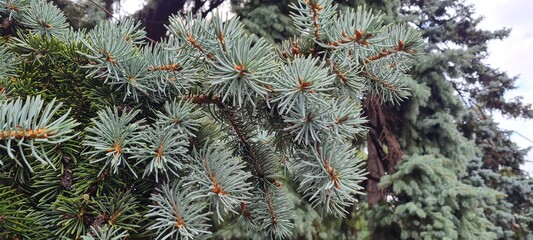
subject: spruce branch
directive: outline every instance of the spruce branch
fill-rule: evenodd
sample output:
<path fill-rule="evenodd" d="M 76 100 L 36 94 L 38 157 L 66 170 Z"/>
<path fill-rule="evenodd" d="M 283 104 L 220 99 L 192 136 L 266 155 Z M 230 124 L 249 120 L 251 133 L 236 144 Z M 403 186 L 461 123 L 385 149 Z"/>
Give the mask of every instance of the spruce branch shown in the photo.
<path fill-rule="evenodd" d="M 78 238 L 86 233 L 93 217 L 92 209 L 94 208 L 94 203 L 88 194 L 80 196 L 71 197 L 60 194 L 52 204 L 43 205 L 44 209 L 47 209 L 48 213 L 42 221 L 46 222 L 49 225 L 53 226 L 54 235 L 61 238 L 65 237 L 70 238 Z"/>
<path fill-rule="evenodd" d="M 168 128 L 172 128 L 176 129 L 180 132 L 190 137 L 196 137 L 195 132 L 198 131 L 198 128 L 203 119 L 203 115 L 202 110 L 192 103 L 198 102 L 200 98 L 206 98 L 203 96 L 198 96 L 194 97 L 186 96 L 190 100 L 180 99 L 173 99 L 172 102 L 165 102 L 164 108 L 165 112 L 158 111 L 156 114 L 158 118 L 157 120 L 157 124 L 163 125 Z"/>
<path fill-rule="evenodd" d="M 0 148 L 6 150 L 8 156 L 12 159 L 16 161 L 19 166 L 23 166 L 20 160 L 33 172 L 30 161 L 26 156 L 26 151 L 30 151 L 31 155 L 42 164 L 46 164 L 54 166 L 48 156 L 48 151 L 45 150 L 45 145 L 50 145 L 59 144 L 69 140 L 76 136 L 73 132 L 75 127 L 79 125 L 72 119 L 68 117 L 70 109 L 64 115 L 57 117 L 56 115 L 62 104 L 56 104 L 55 99 L 45 106 L 43 100 L 39 96 L 35 97 L 28 97 L 24 103 L 21 99 L 0 102 L 0 126 L 2 126 L 0 133 L 0 137 L 1 143 Z M 14 152 L 14 148 L 18 148 L 18 154 Z"/>
<path fill-rule="evenodd" d="M 379 99 L 381 102 L 388 101 L 394 104 L 398 104 L 404 99 L 410 96 L 409 90 L 405 84 L 404 79 L 405 75 L 394 71 L 383 71 L 379 73 L 379 76 L 374 73 L 365 71 L 361 71 L 359 74 L 369 80 L 370 80 L 368 86 L 371 98 L 378 96 L 383 97 Z"/>
<path fill-rule="evenodd" d="M 217 119 L 222 122 L 227 121 L 229 125 L 229 129 L 234 133 L 241 145 L 242 144 L 254 163 L 259 163 L 255 153 L 252 149 L 250 144 L 248 135 L 247 126 L 242 126 L 243 122 L 241 120 L 238 115 L 238 109 L 224 104 L 221 99 L 217 96 L 196 95 L 194 96 L 186 96 L 185 98 L 190 101 L 194 103 L 201 104 L 212 104 L 216 106 L 218 111 L 214 113 L 219 115 Z M 239 110 L 245 110 L 244 108 Z"/>
<path fill-rule="evenodd" d="M 422 43 L 420 40 L 420 32 L 416 31 L 409 27 L 404 25 L 395 25 L 384 28 L 385 36 L 377 36 L 382 39 L 381 44 L 385 47 L 380 50 L 379 53 L 369 56 L 361 60 L 362 66 L 372 62 L 385 60 L 389 69 L 393 69 L 403 73 L 409 70 L 408 62 L 410 64 L 411 56 L 421 49 Z M 380 33 L 380 35 L 384 35 L 384 33 Z"/>
<path fill-rule="evenodd" d="M 14 20 L 19 18 L 22 11 L 23 12 L 27 6 L 27 1 L 25 0 L 4 0 L 0 1 L 0 13 L 2 13 L 7 14 L 8 18 L 7 18 L 10 23 Z"/>
<path fill-rule="evenodd" d="M 108 225 L 104 225 L 103 227 L 97 227 L 91 226 L 89 233 L 87 235 L 81 236 L 81 240 L 120 240 L 127 239 L 129 235 L 126 230 L 119 228 L 112 227 Z"/>
<path fill-rule="evenodd" d="M 297 3 L 293 3 L 289 6 L 294 10 L 290 14 L 296 28 L 304 36 L 318 41 L 328 28 L 331 26 L 333 17 L 338 13 L 336 13 L 337 5 L 331 0 L 298 0 Z"/>
<path fill-rule="evenodd" d="M 124 174 L 116 175 L 118 174 L 112 174 L 110 169 L 104 169 L 102 173 L 99 172 L 103 169 L 98 165 L 87 161 L 79 163 L 79 164 L 74 173 L 74 178 L 72 186 L 73 192 L 78 195 L 88 194 L 92 196 L 101 196 L 111 189 L 117 188 L 118 189 L 127 189 L 131 188 L 131 177 Z"/>
<path fill-rule="evenodd" d="M 210 225 L 208 224 L 210 212 L 205 212 L 203 203 L 197 200 L 194 194 L 188 192 L 188 188 L 183 188 L 182 182 L 175 182 L 171 184 L 164 184 L 157 194 L 152 195 L 151 200 L 155 203 L 149 206 L 149 213 L 144 216 L 155 219 L 153 223 L 148 229 L 153 229 L 157 231 L 157 239 L 195 239 L 212 234 L 208 229 Z"/>
<path fill-rule="evenodd" d="M 97 220 L 104 221 L 104 228 L 107 224 L 114 229 L 120 229 L 134 231 L 139 228 L 138 222 L 141 215 L 136 208 L 139 204 L 139 203 L 129 190 L 124 192 L 116 193 L 112 193 L 111 196 L 103 196 L 96 199 L 95 203 L 98 214 L 93 222 L 93 225 L 98 225 Z"/>
<path fill-rule="evenodd" d="M 178 39 L 174 38 L 172 39 L 163 40 L 158 44 L 153 44 L 145 45 L 142 49 L 142 56 L 148 64 L 148 70 L 157 80 L 152 88 L 156 88 L 158 96 L 168 96 L 188 94 L 190 88 L 196 81 L 198 69 L 201 63 L 186 49 L 187 45 Z"/>
<path fill-rule="evenodd" d="M 59 37 L 63 35 L 67 30 L 69 26 L 63 13 L 63 12 L 51 3 L 47 3 L 46 1 L 32 1 L 30 5 L 22 12 L 19 20 L 23 24 L 27 26 L 30 30 L 30 32 L 40 35 Z"/>
<path fill-rule="evenodd" d="M 296 181 L 300 183 L 298 190 L 303 193 L 305 197 L 309 198 L 312 206 L 321 205 L 327 214 L 331 213 L 337 216 L 345 217 L 348 212 L 344 209 L 355 202 L 354 194 L 363 194 L 362 189 L 359 185 L 365 178 L 365 171 L 362 159 L 358 158 L 354 148 L 347 144 L 340 143 L 337 141 L 323 142 L 310 150 L 305 150 L 299 151 L 299 156 L 300 160 L 294 167 Z"/>
<path fill-rule="evenodd" d="M 109 22 L 105 22 L 97 26 L 88 33 L 88 40 L 82 39 L 82 42 L 88 50 L 87 52 L 78 52 L 88 58 L 91 62 L 87 67 L 93 70 L 87 75 L 98 78 L 103 77 L 107 83 L 108 80 L 119 81 L 119 74 L 122 68 L 121 64 L 134 56 L 135 49 L 134 45 L 141 43 L 145 33 L 140 27 L 140 24 L 127 19 L 115 24 Z"/>
<path fill-rule="evenodd" d="M 222 51 L 225 52 L 229 49 L 233 48 L 232 43 L 233 45 L 237 38 L 242 36 L 244 32 L 243 28 L 243 24 L 236 18 L 232 18 L 227 20 L 223 20 L 222 14 L 218 12 L 214 14 L 214 15 L 210 23 L 213 29 L 214 29 L 214 33 Z"/>
<path fill-rule="evenodd" d="M 340 13 L 333 23 L 335 27 L 329 29 L 326 33 L 329 41 L 325 44 L 320 44 L 326 47 L 332 47 L 336 48 L 343 47 L 349 47 L 349 45 L 355 45 L 362 50 L 370 50 L 369 46 L 376 44 L 383 41 L 383 37 L 377 36 L 381 33 L 383 26 L 383 16 L 379 12 L 377 15 L 373 14 L 371 9 L 367 9 L 360 6 L 355 9 L 349 9 L 345 12 Z"/>
<path fill-rule="evenodd" d="M 192 48 L 199 52 L 199 56 L 206 57 L 211 60 L 215 60 L 215 58 L 210 47 L 210 36 L 216 36 L 209 24 L 207 20 L 201 18 L 199 14 L 195 19 L 190 13 L 186 16 L 181 16 L 177 15 L 169 17 L 169 24 L 167 28 L 173 35 L 189 45 Z"/>
<path fill-rule="evenodd" d="M 250 207 L 251 203 L 243 202 L 241 202 L 239 212 L 239 217 L 237 221 L 236 220 L 237 225 L 241 226 L 245 226 L 245 229 L 250 230 L 257 230 L 258 226 L 254 217 L 251 212 Z"/>
<path fill-rule="evenodd" d="M 9 184 L 18 185 L 22 185 L 31 183 L 32 172 L 25 166 L 18 165 L 15 161 L 10 161 L 12 160 L 8 156 L 4 154 L 0 159 L 5 163 L 1 167 L 3 174 L 0 174 L 0 178 L 2 182 Z M 35 162 L 30 166 L 35 167 L 35 165 L 39 165 L 41 163 Z"/>
<path fill-rule="evenodd" d="M 331 135 L 336 139 L 353 139 L 357 135 L 359 135 L 367 130 L 361 126 L 364 126 L 368 121 L 361 116 L 362 107 L 357 103 L 350 99 L 338 99 L 333 103 L 331 105 L 333 110 L 330 112 L 328 117 L 330 120 L 329 124 L 331 128 Z"/>
<path fill-rule="evenodd" d="M 199 197 L 205 196 L 210 197 L 213 201 L 219 221 L 223 220 L 222 215 L 222 211 L 236 213 L 242 202 L 247 202 L 251 196 L 250 190 L 253 188 L 248 180 L 252 175 L 248 172 L 244 171 L 245 166 L 240 158 L 232 157 L 232 152 L 223 148 L 223 145 L 215 143 L 205 144 L 202 149 L 193 151 L 194 167 L 194 172 L 187 184 L 192 184 L 197 185 Z"/>
<path fill-rule="evenodd" d="M 257 133 L 257 126 L 251 124 L 245 116 L 248 114 L 244 109 L 237 109 L 225 106 L 222 104 L 217 105 L 220 111 L 221 121 L 226 122 L 229 126 L 227 127 L 228 131 L 233 133 L 237 143 L 236 146 L 237 150 L 236 153 L 240 154 L 245 159 L 252 170 L 255 177 L 259 180 L 262 185 L 276 183 L 276 178 L 280 177 L 279 171 L 280 157 L 275 154 L 269 149 L 268 145 L 255 141 L 254 138 Z"/>
<path fill-rule="evenodd" d="M 449 236 L 459 238 L 466 235 L 473 238 L 496 239 L 495 233 L 481 230 L 486 229 L 492 224 L 485 218 L 478 218 L 486 214 L 482 211 L 484 203 L 493 201 L 500 193 L 491 189 L 484 189 L 465 184 L 457 179 L 457 175 L 448 166 L 450 160 L 429 155 L 409 155 L 410 161 L 401 161 L 395 173 L 383 177 L 379 187 L 387 187 L 392 186 L 391 190 L 395 193 L 398 199 L 411 199 L 407 202 L 397 201 L 395 211 L 386 218 L 397 218 L 402 215 L 399 222 L 403 225 L 402 233 L 404 238 L 423 237 L 433 238 L 439 236 Z M 462 228 L 446 227 L 461 224 Z M 466 228 L 472 228 L 465 233 L 461 232 Z"/>
<path fill-rule="evenodd" d="M 7 100 L 11 94 L 12 88 L 12 84 L 8 80 L 0 78 L 0 102 L 3 101 Z"/>
<path fill-rule="evenodd" d="M 161 239 L 200 239 L 212 237 L 211 233 L 237 221 L 257 236 L 280 239 L 297 237 L 297 215 L 303 207 L 317 215 L 312 207 L 336 216 L 344 216 L 347 210 L 356 200 L 364 174 L 354 148 L 348 143 L 364 130 L 360 104 L 361 98 L 386 96 L 387 100 L 402 98 L 405 88 L 400 79 L 408 69 L 405 64 L 417 45 L 417 35 L 408 29 L 382 26 L 381 15 L 374 15 L 363 8 L 338 14 L 332 0 L 300 0 L 292 6 L 292 16 L 301 35 L 275 48 L 264 39 L 247 35 L 238 19 L 223 20 L 218 14 L 209 20 L 189 15 L 171 17 L 167 28 L 171 35 L 157 43 L 144 44 L 145 33 L 134 20 L 106 21 L 90 31 L 76 31 L 44 21 L 28 20 L 19 34 L 11 38 L 9 47 L 0 50 L 0 81 L 0 114 L 0 145 L 9 152 L 0 157 L 6 164 L 0 168 L 0 183 L 24 187 L 24 194 L 17 194 L 16 208 L 21 209 L 16 217 L 28 213 L 19 227 L 44 229 L 42 236 L 35 238 L 24 233 L 10 231 L 8 235 L 32 239 L 68 238 L 95 239 L 150 238 Z M 70 136 L 77 124 L 65 115 L 57 114 L 55 106 L 39 107 L 9 99 L 21 89 L 24 94 L 50 96 L 56 88 L 69 89 L 68 79 L 83 80 L 72 88 L 79 94 L 81 105 L 77 107 L 77 119 L 83 120 L 82 140 Z M 11 0 L 0 0 L 0 15 L 18 18 L 38 11 L 35 1 L 28 2 Z M 27 127 L 22 125 L 44 116 L 50 120 Z M 39 0 L 49 13 L 54 13 L 53 7 Z M 292 182 L 298 184 L 299 197 L 292 189 Z M 58 170 L 42 165 L 41 156 L 47 164 L 55 166 Z M 48 123 L 54 123 L 55 130 L 47 132 Z M 40 170 L 40 174 L 32 174 L 27 167 Z M 55 69 L 48 73 L 40 74 L 45 67 Z M 15 84 L 14 92 L 4 81 Z M 43 114 L 29 117 L 34 110 Z M 80 145 L 85 149 L 77 158 Z M 88 106 L 94 111 L 82 112 Z M 5 209 L 0 198 L 0 210 Z M 30 196 L 41 200 L 30 201 Z M 142 179 L 136 176 L 144 171 Z"/>
<path fill-rule="evenodd" d="M 109 82 L 109 84 L 115 87 L 115 91 L 122 91 L 124 96 L 122 100 L 124 103 L 127 98 L 133 98 L 134 102 L 139 102 L 139 97 L 147 97 L 155 95 L 156 89 L 152 85 L 153 74 L 148 69 L 148 64 L 143 58 L 139 57 L 134 57 L 129 59 L 124 61 L 124 62 L 119 69 L 118 78 L 113 81 Z"/>
<path fill-rule="evenodd" d="M 251 209 L 252 213 L 259 225 L 259 230 L 267 232 L 265 233 L 274 239 L 284 239 L 290 236 L 294 227 L 292 213 L 293 207 L 288 199 L 286 189 L 282 187 L 277 187 L 273 185 L 268 186 L 262 191 L 254 193 L 254 198 Z"/>
<path fill-rule="evenodd" d="M 233 106 L 243 106 L 247 104 L 255 105 L 257 101 L 265 98 L 271 86 L 274 74 L 278 70 L 278 66 L 275 61 L 271 46 L 263 39 L 256 40 L 252 37 L 245 36 L 243 37 L 237 37 L 232 44 L 232 47 L 224 51 L 220 50 L 216 52 L 215 57 L 217 61 L 210 61 L 212 69 L 210 76 L 211 90 L 214 94 L 222 97 L 222 101 L 226 103 L 226 99 L 231 98 Z"/>
<path fill-rule="evenodd" d="M 143 120 L 132 122 L 139 112 L 133 110 L 129 111 L 125 111 L 119 114 L 117 107 L 112 108 L 108 107 L 98 112 L 98 117 L 91 119 L 93 125 L 86 129 L 87 135 L 83 143 L 85 146 L 92 147 L 88 151 L 84 153 L 95 159 L 91 160 L 91 163 L 105 161 L 98 175 L 99 177 L 109 167 L 112 174 L 117 174 L 120 166 L 124 165 L 137 177 L 136 173 L 129 162 L 126 155 L 133 153 L 133 147 L 141 145 L 141 136 L 138 132 L 143 128 L 140 124 L 144 122 Z"/>
<path fill-rule="evenodd" d="M 369 87 L 371 91 L 372 95 L 379 95 L 383 97 L 383 100 L 392 102 L 394 104 L 398 103 L 409 96 L 410 94 L 404 80 L 405 74 L 409 69 L 408 63 L 410 62 L 411 56 L 414 53 L 420 48 L 422 44 L 419 32 L 412 29 L 407 26 L 401 25 L 394 25 L 385 28 L 381 34 L 383 41 L 380 43 L 387 47 L 382 49 L 376 54 L 368 56 L 361 60 L 361 67 L 358 75 L 364 77 L 370 81 Z"/>
<path fill-rule="evenodd" d="M 183 99 L 191 102 L 197 104 L 212 104 L 222 107 L 224 106 L 220 98 L 221 97 L 208 95 L 200 94 L 198 95 L 191 95 L 183 96 Z"/>
<path fill-rule="evenodd" d="M 184 165 L 189 158 L 186 147 L 188 144 L 187 137 L 177 129 L 164 127 L 160 124 L 145 129 L 140 135 L 142 144 L 136 147 L 132 150 L 133 154 L 132 158 L 136 158 L 140 161 L 135 165 L 147 162 L 143 176 L 144 177 L 155 173 L 156 182 L 159 182 L 159 175 L 164 173 L 164 176 L 167 180 L 171 177 L 179 177 L 179 171 L 185 168 Z"/>
<path fill-rule="evenodd" d="M 278 54 L 278 59 L 287 64 L 292 61 L 296 58 L 300 58 L 309 54 L 314 51 L 314 42 L 310 41 L 307 39 L 300 37 L 292 39 L 285 40 L 278 46 L 276 46 L 276 50 Z"/>
<path fill-rule="evenodd" d="M 144 30 L 140 21 L 135 21 L 134 19 L 130 18 L 124 18 L 119 20 L 116 24 L 113 24 L 117 27 L 116 31 L 117 29 L 118 36 L 120 36 L 126 41 L 132 43 L 136 45 L 140 45 L 145 43 L 146 33 L 146 31 Z"/>
<path fill-rule="evenodd" d="M 64 169 L 62 173 L 60 173 L 60 170 L 46 169 L 42 169 L 38 175 L 37 174 L 33 176 L 34 183 L 32 187 L 37 190 L 32 196 L 32 198 L 37 199 L 40 205 L 52 202 L 56 197 L 64 191 L 68 191 L 72 189 L 73 174 L 71 169 Z"/>
<path fill-rule="evenodd" d="M 36 224 L 39 221 L 38 216 L 27 207 L 28 203 L 22 194 L 18 194 L 15 189 L 12 189 L 8 186 L 0 185 L 0 238 L 5 239 L 21 238 L 28 239 L 46 239 L 45 231 Z"/>
<path fill-rule="evenodd" d="M 329 119 L 327 118 L 331 109 L 328 104 L 321 102 L 317 102 L 313 104 L 306 103 L 304 109 L 297 108 L 292 110 L 285 116 L 284 120 L 289 126 L 285 127 L 282 131 L 288 131 L 294 135 L 294 141 L 300 144 L 302 143 L 307 146 L 311 146 L 315 143 L 325 140 L 329 131 L 328 126 Z"/>
<path fill-rule="evenodd" d="M 237 152 L 246 159 L 248 159 L 248 165 L 252 170 L 258 183 L 256 190 L 253 194 L 253 198 L 250 203 L 246 201 L 240 201 L 239 222 L 249 229 L 265 231 L 271 238 L 282 239 L 290 235 L 291 229 L 293 228 L 291 212 L 292 208 L 287 199 L 284 191 L 282 182 L 278 180 L 283 176 L 280 172 L 281 157 L 273 153 L 271 149 L 266 144 L 256 140 L 253 136 L 256 132 L 250 128 L 249 122 L 243 116 L 247 113 L 219 105 L 223 121 L 228 122 L 229 128 L 234 133 L 239 145 L 242 150 Z"/>
<path fill-rule="evenodd" d="M 333 89 L 333 81 L 335 76 L 330 74 L 323 61 L 319 63 L 319 58 L 306 57 L 308 58 L 297 58 L 292 62 L 285 66 L 282 66 L 280 74 L 276 78 L 273 91 L 279 94 L 271 101 L 277 103 L 281 113 L 284 114 L 296 109 L 298 111 L 305 113 L 306 101 L 312 101 L 317 102 L 322 100 L 320 96 Z"/>
<path fill-rule="evenodd" d="M 360 70 L 358 65 L 352 64 L 351 62 L 352 57 L 345 51 L 336 51 L 330 59 L 326 59 L 326 63 L 330 66 L 330 70 L 336 77 L 334 82 L 336 88 L 340 90 L 340 94 L 349 98 L 356 101 L 363 95 L 363 89 L 365 89 L 365 79 L 359 75 Z"/>
<path fill-rule="evenodd" d="M 7 78 L 14 75 L 14 68 L 17 60 L 15 56 L 12 52 L 8 50 L 8 48 L 5 43 L 0 42 L 0 79 L 5 78 Z M 0 87 L 2 90 L 1 92 L 0 90 L 0 94 L 5 94 L 6 92 L 6 86 L 1 86 L 5 84 L 1 84 Z"/>

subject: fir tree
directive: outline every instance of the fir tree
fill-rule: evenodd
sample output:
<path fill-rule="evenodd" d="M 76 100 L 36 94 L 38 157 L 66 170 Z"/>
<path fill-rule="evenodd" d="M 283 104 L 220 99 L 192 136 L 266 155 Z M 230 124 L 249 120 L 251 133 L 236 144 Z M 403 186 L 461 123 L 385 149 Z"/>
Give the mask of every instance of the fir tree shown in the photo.
<path fill-rule="evenodd" d="M 0 146 L 4 154 L 0 155 L 0 237 L 7 239 L 122 239 L 198 239 L 212 237 L 215 231 L 238 228 L 243 236 L 278 239 L 296 237 L 298 233 L 298 208 L 309 208 L 323 216 L 345 217 L 362 192 L 360 184 L 365 178 L 364 163 L 351 141 L 366 131 L 361 113 L 361 99 L 371 97 L 383 103 L 398 103 L 410 95 L 403 82 L 409 60 L 421 44 L 419 33 L 405 25 L 383 24 L 382 17 L 362 7 L 338 12 L 331 0 L 299 1 L 291 5 L 293 21 L 300 35 L 279 47 L 245 33 L 242 24 L 235 19 L 223 20 L 217 15 L 210 20 L 190 15 L 175 15 L 170 18 L 167 28 L 172 35 L 158 43 L 145 43 L 145 33 L 139 24 L 129 20 L 103 22 L 90 31 L 71 29 L 61 11 L 49 2 L 35 1 L 0 1 L 1 18 L 13 19 L 17 34 L 4 36 L 0 44 L 0 127 Z"/>

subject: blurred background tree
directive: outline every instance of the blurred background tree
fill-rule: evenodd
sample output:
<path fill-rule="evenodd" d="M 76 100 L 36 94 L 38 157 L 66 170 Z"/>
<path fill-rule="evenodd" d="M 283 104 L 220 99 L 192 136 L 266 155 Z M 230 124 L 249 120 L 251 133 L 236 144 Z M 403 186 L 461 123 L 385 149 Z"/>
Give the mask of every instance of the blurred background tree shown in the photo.
<path fill-rule="evenodd" d="M 221 5 L 225 0 L 174 0 L 170 1 L 166 0 L 147 0 L 145 1 L 138 1 L 145 6 L 135 13 L 128 13 L 134 18 L 142 22 L 147 32 L 147 37 L 158 40 L 165 35 L 167 31 L 164 25 L 168 24 L 168 20 L 171 15 L 179 13 L 184 14 L 188 13 L 199 14 L 205 17 L 209 13 Z M 93 27 L 97 22 L 107 18 L 111 18 L 110 12 L 115 16 L 119 16 L 123 2 L 119 0 L 81 0 L 77 1 L 67 0 L 53 0 L 52 2 L 63 10 L 69 22 L 75 27 Z"/>

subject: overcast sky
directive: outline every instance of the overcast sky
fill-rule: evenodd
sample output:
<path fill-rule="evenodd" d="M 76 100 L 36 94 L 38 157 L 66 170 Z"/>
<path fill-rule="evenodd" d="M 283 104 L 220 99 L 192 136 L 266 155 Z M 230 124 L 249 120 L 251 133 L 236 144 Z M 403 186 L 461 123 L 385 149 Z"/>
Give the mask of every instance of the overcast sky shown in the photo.
<path fill-rule="evenodd" d="M 492 66 L 506 72 L 511 76 L 519 76 L 517 83 L 518 89 L 511 92 L 507 97 L 524 96 L 524 101 L 533 105 L 533 23 L 532 16 L 530 12 L 533 7 L 533 1 L 529 0 L 467 0 L 473 3 L 479 16 L 484 16 L 485 19 L 480 23 L 480 28 L 488 30 L 494 30 L 506 27 L 512 29 L 510 37 L 501 41 L 494 41 L 489 44 L 489 50 L 490 54 L 486 62 Z M 515 131 L 511 138 L 521 147 L 528 147 L 533 145 L 533 120 L 511 120 L 505 119 L 500 116 L 495 116 L 502 128 Z M 533 150 L 528 155 L 528 161 L 523 168 L 533 175 Z"/>

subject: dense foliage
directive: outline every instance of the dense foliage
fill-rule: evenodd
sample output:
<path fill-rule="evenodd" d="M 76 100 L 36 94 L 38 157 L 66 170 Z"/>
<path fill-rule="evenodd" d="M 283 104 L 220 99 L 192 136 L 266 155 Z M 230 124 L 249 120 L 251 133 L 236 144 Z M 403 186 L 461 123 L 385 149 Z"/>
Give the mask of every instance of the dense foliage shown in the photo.
<path fill-rule="evenodd" d="M 330 216 L 344 218 L 362 193 L 365 172 L 360 150 L 353 145 L 366 131 L 365 118 L 361 116 L 363 98 L 382 103 L 398 104 L 409 95 L 404 73 L 409 69 L 408 63 L 421 44 L 420 34 L 404 24 L 384 24 L 383 16 L 362 7 L 338 11 L 331 0 L 301 0 L 291 5 L 291 17 L 300 35 L 276 47 L 264 39 L 246 34 L 239 20 L 215 16 L 209 20 L 191 15 L 173 15 L 167 28 L 171 35 L 157 43 L 146 42 L 144 30 L 133 20 L 106 21 L 89 30 L 70 28 L 61 11 L 52 4 L 41 0 L 25 1 L 0 0 L 0 16 L 10 22 L 0 43 L 0 146 L 3 153 L 0 157 L 0 237 L 6 239 L 122 239 L 199 239 L 217 236 L 286 238 L 309 234 L 309 239 L 316 236 L 307 220 Z"/>
<path fill-rule="evenodd" d="M 527 149 L 519 149 L 510 139 L 510 132 L 501 130 L 491 117 L 491 112 L 499 112 L 508 117 L 531 118 L 531 106 L 522 103 L 520 98 L 507 99 L 505 94 L 516 87 L 515 79 L 485 64 L 484 60 L 488 55 L 487 45 L 489 41 L 503 39 L 509 34 L 509 30 L 487 31 L 477 28 L 481 18 L 475 17 L 474 9 L 464 1 L 432 0 L 417 1 L 411 0 L 346 1 L 338 0 L 341 9 L 354 3 L 367 5 L 386 13 L 385 21 L 408 22 L 420 29 L 425 40 L 425 54 L 416 55 L 410 78 L 406 82 L 412 96 L 399 106 L 391 106 L 368 101 L 363 105 L 369 128 L 366 145 L 368 150 L 366 196 L 362 198 L 374 206 L 354 208 L 352 220 L 340 223 L 325 231 L 330 236 L 351 238 L 355 235 L 361 239 L 395 239 L 401 236 L 408 239 L 434 238 L 469 239 L 528 239 L 532 228 L 531 201 L 533 197 L 531 177 L 519 168 L 524 163 Z M 295 30 L 290 26 L 279 24 L 285 21 L 285 15 L 288 11 L 280 1 L 249 1 L 233 0 L 235 12 L 242 18 L 248 30 L 277 42 L 277 36 L 291 36 Z"/>

